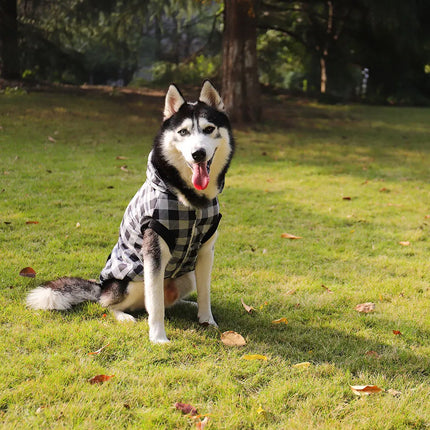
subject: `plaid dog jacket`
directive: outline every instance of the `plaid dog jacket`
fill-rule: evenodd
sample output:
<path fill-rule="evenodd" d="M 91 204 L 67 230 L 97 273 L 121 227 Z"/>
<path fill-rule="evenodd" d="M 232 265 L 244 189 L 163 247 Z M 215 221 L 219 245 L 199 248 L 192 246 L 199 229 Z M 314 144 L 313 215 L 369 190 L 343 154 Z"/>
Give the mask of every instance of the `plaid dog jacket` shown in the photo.
<path fill-rule="evenodd" d="M 151 162 L 152 152 L 148 158 L 147 177 L 146 181 L 130 202 L 126 210 L 120 226 L 119 239 L 108 258 L 105 266 L 100 275 L 101 282 L 111 279 L 143 280 L 143 257 L 142 253 L 143 237 L 143 232 L 148 228 L 152 229 L 163 238 L 169 247 L 172 256 L 167 265 L 164 276 L 166 278 L 177 278 L 186 273 L 194 270 L 199 249 L 216 231 L 221 217 L 217 198 L 213 199 L 206 208 L 191 208 L 182 204 L 174 194 L 170 192 Z"/>

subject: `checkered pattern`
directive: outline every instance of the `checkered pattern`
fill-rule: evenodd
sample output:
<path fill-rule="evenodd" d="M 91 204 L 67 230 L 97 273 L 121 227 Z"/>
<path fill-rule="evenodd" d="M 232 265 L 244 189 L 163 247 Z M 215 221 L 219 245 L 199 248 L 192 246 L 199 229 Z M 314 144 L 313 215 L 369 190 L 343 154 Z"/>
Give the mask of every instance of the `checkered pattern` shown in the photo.
<path fill-rule="evenodd" d="M 121 280 L 125 279 L 134 280 L 143 279 L 143 260 L 142 256 L 143 234 L 146 228 L 151 228 L 161 236 L 169 246 L 172 256 L 165 270 L 165 278 L 176 278 L 195 269 L 196 260 L 199 248 L 215 232 L 220 218 L 218 201 L 216 197 L 207 207 L 200 209 L 193 209 L 185 206 L 169 191 L 152 164 L 150 155 L 148 161 L 147 180 L 130 202 L 126 210 L 120 227 L 119 238 L 101 273 L 100 278 L 102 282 L 112 278 Z"/>

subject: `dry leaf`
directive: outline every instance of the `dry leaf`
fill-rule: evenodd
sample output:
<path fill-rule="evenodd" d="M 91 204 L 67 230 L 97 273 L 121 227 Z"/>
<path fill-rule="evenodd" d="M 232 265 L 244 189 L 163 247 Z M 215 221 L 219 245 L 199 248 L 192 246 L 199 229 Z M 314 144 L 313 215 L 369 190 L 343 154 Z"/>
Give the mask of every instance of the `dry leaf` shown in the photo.
<path fill-rule="evenodd" d="M 382 188 L 378 191 L 381 192 L 390 192 L 388 191 L 390 190 L 385 187 Z"/>
<path fill-rule="evenodd" d="M 93 352 L 88 353 L 88 355 L 98 355 L 106 348 L 111 344 L 109 343 L 99 349 Z"/>
<path fill-rule="evenodd" d="M 280 323 L 288 324 L 287 318 L 283 317 L 272 321 L 272 324 L 282 324 Z"/>
<path fill-rule="evenodd" d="M 425 215 L 425 219 L 430 219 L 430 215 Z"/>
<path fill-rule="evenodd" d="M 27 225 L 32 224 L 39 224 L 39 222 L 37 221 L 26 221 L 26 223 Z"/>
<path fill-rule="evenodd" d="M 355 307 L 355 310 L 361 313 L 369 313 L 374 311 L 375 309 L 375 304 L 371 302 L 365 302 L 367 303 L 359 304 Z"/>
<path fill-rule="evenodd" d="M 281 238 L 292 239 L 290 240 L 302 239 L 302 237 L 297 236 L 287 233 L 282 233 L 281 236 Z"/>
<path fill-rule="evenodd" d="M 296 293 L 297 289 L 292 289 L 288 291 L 284 294 L 288 295 L 292 295 Z"/>
<path fill-rule="evenodd" d="M 303 363 L 298 363 L 292 366 L 294 368 L 303 369 L 307 368 L 311 366 L 311 363 L 309 362 L 301 362 Z"/>
<path fill-rule="evenodd" d="M 194 416 L 197 415 L 197 409 L 194 407 L 192 405 L 179 402 L 178 402 L 174 405 L 176 409 L 181 411 L 183 414 L 190 415 Z"/>
<path fill-rule="evenodd" d="M 383 391 L 382 389 L 375 385 L 366 385 L 362 386 L 350 386 L 354 394 L 361 396 L 366 395 L 368 395 L 376 393 Z"/>
<path fill-rule="evenodd" d="M 367 356 L 375 358 L 380 358 L 381 356 L 376 351 L 370 350 L 371 351 L 367 351 L 366 354 Z"/>
<path fill-rule="evenodd" d="M 50 141 L 52 143 L 56 143 L 56 139 L 52 138 L 54 137 L 48 136 L 48 141 Z"/>
<path fill-rule="evenodd" d="M 403 246 L 410 246 L 410 242 L 408 241 L 400 241 L 399 244 Z"/>
<path fill-rule="evenodd" d="M 246 341 L 245 340 L 240 334 L 233 331 L 227 331 L 221 334 L 221 340 L 225 345 L 230 346 L 242 346 L 246 345 Z"/>
<path fill-rule="evenodd" d="M 109 380 L 115 376 L 116 375 L 96 375 L 88 380 L 89 383 L 90 381 L 90 384 L 101 384 Z"/>
<path fill-rule="evenodd" d="M 397 330 L 393 330 L 393 334 L 396 335 L 402 335 L 401 331 Z"/>
<path fill-rule="evenodd" d="M 121 156 L 117 156 L 116 159 L 119 160 L 127 160 L 128 158 L 129 157 Z"/>
<path fill-rule="evenodd" d="M 36 273 L 34 269 L 30 267 L 25 267 L 27 268 L 23 268 L 20 272 L 19 275 L 25 277 L 35 278 L 36 277 Z"/>
<path fill-rule="evenodd" d="M 201 430 L 203 430 L 206 426 L 208 423 L 209 419 L 207 416 L 201 421 L 196 422 L 196 429 Z"/>
<path fill-rule="evenodd" d="M 266 413 L 266 411 L 262 408 L 261 404 L 257 410 L 257 414 L 260 415 L 265 415 Z"/>
<path fill-rule="evenodd" d="M 393 396 L 394 397 L 400 397 L 402 394 L 402 392 L 392 389 L 388 389 L 387 392 L 389 394 Z"/>
<path fill-rule="evenodd" d="M 327 287 L 323 284 L 320 286 L 325 289 L 328 293 L 333 293 L 333 291 L 332 291 Z"/>
<path fill-rule="evenodd" d="M 267 361 L 268 359 L 268 357 L 263 355 L 257 354 L 253 354 L 249 355 L 244 355 L 242 358 L 246 360 L 260 360 Z"/>
<path fill-rule="evenodd" d="M 120 167 L 121 170 L 125 172 L 129 172 L 128 171 L 127 165 L 124 165 Z"/>
<path fill-rule="evenodd" d="M 351 200 L 351 197 L 350 196 L 346 196 L 341 198 L 344 200 Z"/>
<path fill-rule="evenodd" d="M 246 311 L 246 312 L 250 314 L 254 311 L 256 310 L 251 306 L 248 305 L 244 303 L 243 299 L 241 297 L 241 301 L 242 305 Z"/>

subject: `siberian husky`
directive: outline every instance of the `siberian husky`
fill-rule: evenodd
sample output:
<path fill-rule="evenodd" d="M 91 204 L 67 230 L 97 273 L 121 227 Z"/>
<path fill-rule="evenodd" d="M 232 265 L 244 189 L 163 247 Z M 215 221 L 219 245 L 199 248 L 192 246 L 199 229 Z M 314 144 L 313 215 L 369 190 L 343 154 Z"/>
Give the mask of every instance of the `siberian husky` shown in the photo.
<path fill-rule="evenodd" d="M 135 321 L 134 317 L 128 313 L 146 308 L 148 314 L 149 338 L 154 343 L 168 343 L 164 325 L 165 307 L 171 306 L 196 289 L 197 293 L 198 319 L 201 324 L 216 325 L 211 309 L 210 294 L 210 281 L 218 223 L 221 217 L 217 197 L 224 187 L 224 179 L 234 152 L 234 142 L 229 121 L 220 95 L 209 81 L 204 81 L 198 102 L 186 102 L 178 88 L 172 84 L 169 88 L 165 98 L 164 119 L 148 158 L 146 181 L 128 205 L 121 223 L 118 242 L 113 249 L 100 276 L 100 283 L 79 278 L 62 278 L 48 282 L 31 291 L 27 298 L 27 306 L 36 309 L 51 309 L 64 310 L 84 301 L 94 301 L 110 309 L 119 321 Z"/>

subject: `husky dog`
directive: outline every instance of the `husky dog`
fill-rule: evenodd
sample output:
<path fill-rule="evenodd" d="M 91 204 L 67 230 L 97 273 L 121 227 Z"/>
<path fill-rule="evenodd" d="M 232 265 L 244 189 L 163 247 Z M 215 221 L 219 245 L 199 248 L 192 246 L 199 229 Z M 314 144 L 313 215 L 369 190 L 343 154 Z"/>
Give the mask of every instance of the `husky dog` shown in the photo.
<path fill-rule="evenodd" d="M 110 309 L 119 321 L 135 321 L 134 317 L 128 313 L 145 308 L 148 314 L 149 338 L 154 343 L 168 343 L 164 325 L 165 307 L 171 306 L 196 289 L 199 323 L 217 326 L 211 311 L 210 294 L 210 281 L 218 223 L 221 217 L 217 196 L 223 190 L 225 176 L 234 152 L 234 142 L 229 121 L 220 95 L 209 81 L 204 81 L 198 101 L 193 103 L 186 102 L 178 88 L 172 84 L 165 97 L 164 120 L 149 155 L 146 181 L 128 205 L 121 223 L 118 242 L 113 249 L 100 276 L 100 283 L 79 278 L 62 278 L 48 282 L 31 291 L 27 298 L 27 305 L 32 308 L 65 310 L 76 304 L 86 301 L 94 301 Z"/>

